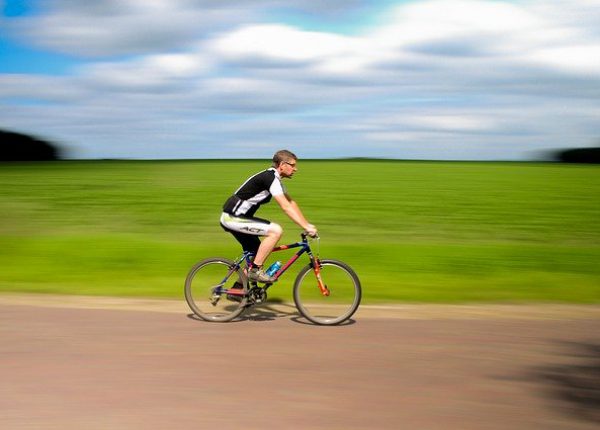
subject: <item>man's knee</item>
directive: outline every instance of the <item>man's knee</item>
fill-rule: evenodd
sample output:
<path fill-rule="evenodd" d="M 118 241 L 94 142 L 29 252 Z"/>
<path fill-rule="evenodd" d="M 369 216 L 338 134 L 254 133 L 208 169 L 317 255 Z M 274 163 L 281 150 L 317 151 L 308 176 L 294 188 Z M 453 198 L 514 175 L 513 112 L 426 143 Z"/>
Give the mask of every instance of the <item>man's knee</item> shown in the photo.
<path fill-rule="evenodd" d="M 275 236 L 279 238 L 282 235 L 283 231 L 282 227 L 278 224 L 274 223 L 271 223 L 269 226 L 269 235 Z"/>

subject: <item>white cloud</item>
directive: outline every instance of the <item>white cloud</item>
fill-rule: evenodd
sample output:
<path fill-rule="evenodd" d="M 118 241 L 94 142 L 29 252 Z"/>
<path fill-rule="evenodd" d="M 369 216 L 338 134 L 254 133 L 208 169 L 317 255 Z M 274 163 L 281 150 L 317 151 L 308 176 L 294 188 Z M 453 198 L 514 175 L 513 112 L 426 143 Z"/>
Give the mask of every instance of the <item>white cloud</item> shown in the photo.
<path fill-rule="evenodd" d="M 372 79 L 374 85 L 396 81 L 405 75 L 412 79 L 428 80 L 437 76 L 462 70 L 462 75 L 478 81 L 488 81 L 488 70 L 495 78 L 512 75 L 518 67 L 520 73 L 550 73 L 565 71 L 587 74 L 599 72 L 598 45 L 585 40 L 589 32 L 570 23 L 556 22 L 557 16 L 551 8 L 538 8 L 537 3 L 528 8 L 514 4 L 486 1 L 462 0 L 432 0 L 399 6 L 382 27 L 352 37 L 320 32 L 310 32 L 284 25 L 247 25 L 216 38 L 210 44 L 210 52 L 225 62 L 232 62 L 250 69 L 257 68 L 272 69 L 271 76 L 283 75 L 287 68 L 296 71 L 301 70 L 304 79 Z M 547 11 L 546 16 L 534 12 Z"/>
<path fill-rule="evenodd" d="M 0 104 L 3 99 L 29 100 L 36 102 L 54 102 L 58 103 L 62 102 L 67 103 L 84 98 L 89 95 L 89 91 L 85 88 L 77 85 L 73 85 L 73 79 L 64 77 L 55 77 L 21 74 L 0 74 Z"/>
<path fill-rule="evenodd" d="M 360 0 L 331 0 L 324 2 L 293 0 L 117 0 L 84 1 L 75 0 L 49 0 L 39 6 L 44 8 L 44 13 L 23 17 L 13 22 L 5 22 L 4 26 L 14 33 L 38 46 L 69 54 L 92 57 L 99 57 L 151 53 L 157 50 L 180 49 L 213 32 L 225 31 L 234 26 L 259 20 L 265 10 L 276 8 L 299 11 L 317 16 L 330 16 L 362 5 Z"/>
<path fill-rule="evenodd" d="M 501 35 L 525 31 L 541 26 L 540 20 L 526 10 L 515 5 L 501 2 L 466 0 L 430 0 L 430 1 L 410 3 L 399 7 L 390 16 L 389 23 L 382 29 L 374 33 L 373 37 L 385 46 L 394 47 L 406 47 L 421 43 L 435 41 L 442 42 L 449 39 L 478 36 Z"/>
<path fill-rule="evenodd" d="M 93 55 L 138 54 L 121 60 L 91 61 L 68 76 L 54 77 L 0 75 L 0 109 L 4 124 L 45 128 L 72 141 L 87 141 L 86 150 L 105 157 L 119 145 L 118 154 L 143 154 L 137 146 L 123 147 L 124 142 L 144 141 L 152 148 L 181 144 L 178 156 L 200 156 L 196 146 L 218 141 L 221 152 L 251 142 L 276 147 L 286 142 L 304 145 L 318 156 L 324 153 L 309 142 L 321 142 L 331 155 L 389 155 L 398 157 L 436 155 L 453 158 L 521 158 L 531 149 L 589 144 L 600 136 L 599 112 L 600 88 L 600 2 L 595 0 L 506 2 L 486 0 L 436 0 L 402 3 L 391 9 L 380 25 L 347 35 L 260 20 L 264 10 L 286 3 L 278 1 L 223 2 L 215 1 L 122 1 L 84 2 L 65 0 L 55 1 L 50 13 L 22 21 L 19 27 L 37 41 L 60 51 Z M 345 3 L 340 0 L 327 6 L 322 2 L 309 2 L 303 10 L 324 17 L 340 11 Z M 51 108 L 27 102 L 34 99 L 53 102 Z M 11 109 L 11 99 L 22 99 L 18 109 Z M 175 154 L 171 147 L 156 152 Z"/>
<path fill-rule="evenodd" d="M 90 2 L 60 0 L 49 2 L 46 14 L 22 18 L 11 24 L 11 30 L 36 45 L 64 53 L 91 57 L 149 53 L 185 46 L 204 34 L 239 21 L 234 10 L 216 7 L 214 2 L 195 2 L 182 0 L 164 1 L 148 1 L 130 0 Z"/>
<path fill-rule="evenodd" d="M 137 92 L 141 90 L 150 92 L 170 87 L 189 85 L 189 80 L 197 77 L 209 71 L 212 66 L 210 60 L 197 53 L 162 54 L 143 56 L 127 62 L 109 62 L 95 63 L 80 70 L 81 77 L 90 85 L 100 87 L 111 87 L 116 90 Z"/>
<path fill-rule="evenodd" d="M 405 122 L 411 124 L 415 127 L 419 127 L 427 129 L 432 129 L 440 131 L 452 131 L 471 132 L 490 131 L 495 128 L 496 122 L 491 118 L 480 115 L 476 116 L 465 115 L 465 114 L 454 113 L 452 114 L 440 114 L 424 116 L 410 116 L 404 119 Z"/>
<path fill-rule="evenodd" d="M 351 39 L 348 37 L 325 33 L 304 31 L 289 26 L 279 25 L 253 25 L 243 27 L 216 40 L 213 45 L 213 49 L 220 55 L 227 59 L 251 59 L 258 61 L 302 62 L 319 60 L 331 55 L 338 55 L 346 50 Z"/>
<path fill-rule="evenodd" d="M 523 60 L 530 61 L 540 65 L 575 74 L 589 75 L 598 78 L 600 75 L 600 44 L 574 45 L 567 46 L 553 47 L 539 49 Z"/>

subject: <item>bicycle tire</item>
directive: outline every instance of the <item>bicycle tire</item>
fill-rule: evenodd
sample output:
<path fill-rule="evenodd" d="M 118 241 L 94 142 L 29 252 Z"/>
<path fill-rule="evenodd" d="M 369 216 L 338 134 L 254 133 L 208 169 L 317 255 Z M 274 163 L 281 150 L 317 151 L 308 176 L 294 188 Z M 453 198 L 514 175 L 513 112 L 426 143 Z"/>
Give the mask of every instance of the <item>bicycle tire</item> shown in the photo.
<path fill-rule="evenodd" d="M 350 266 L 340 261 L 328 259 L 320 261 L 322 277 L 330 292 L 330 296 L 324 296 L 319 289 L 315 278 L 310 284 L 306 279 L 306 275 L 314 270 L 310 264 L 302 268 L 295 281 L 293 289 L 294 302 L 300 314 L 310 322 L 320 325 L 337 325 L 347 321 L 352 317 L 360 305 L 362 290 L 359 278 Z"/>
<path fill-rule="evenodd" d="M 216 257 L 205 259 L 195 264 L 190 270 L 186 278 L 184 290 L 187 303 L 195 315 L 206 321 L 213 322 L 226 322 L 231 321 L 237 317 L 245 310 L 247 302 L 248 283 L 245 275 L 241 269 L 234 270 L 235 264 L 232 260 Z M 241 282 L 243 295 L 231 296 L 238 297 L 240 301 L 230 301 L 226 292 L 229 283 Z"/>

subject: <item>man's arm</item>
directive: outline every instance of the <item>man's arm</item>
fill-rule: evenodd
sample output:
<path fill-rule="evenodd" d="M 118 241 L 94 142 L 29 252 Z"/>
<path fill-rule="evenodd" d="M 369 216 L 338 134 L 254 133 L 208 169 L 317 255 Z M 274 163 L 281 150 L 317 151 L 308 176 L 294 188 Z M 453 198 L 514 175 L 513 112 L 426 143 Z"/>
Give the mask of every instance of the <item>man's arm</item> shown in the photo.
<path fill-rule="evenodd" d="M 290 219 L 291 219 L 303 229 L 308 232 L 311 236 L 316 235 L 317 231 L 316 227 L 309 223 L 304 216 L 296 202 L 286 193 L 283 194 L 274 196 L 274 197 L 282 209 Z"/>

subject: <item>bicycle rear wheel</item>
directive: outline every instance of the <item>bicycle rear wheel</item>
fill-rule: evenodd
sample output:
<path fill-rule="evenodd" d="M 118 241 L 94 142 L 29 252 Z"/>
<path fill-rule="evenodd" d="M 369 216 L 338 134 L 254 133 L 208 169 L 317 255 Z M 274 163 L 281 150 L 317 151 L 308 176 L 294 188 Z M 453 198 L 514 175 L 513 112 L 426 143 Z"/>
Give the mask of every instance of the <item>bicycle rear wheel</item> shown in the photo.
<path fill-rule="evenodd" d="M 321 325 L 335 325 L 347 321 L 355 313 L 359 306 L 361 298 L 361 285 L 357 275 L 347 264 L 336 260 L 321 260 L 321 276 L 329 291 L 329 295 L 323 295 L 319 287 L 311 265 L 305 266 L 297 276 L 293 289 L 294 300 L 299 313 L 313 323 Z"/>
<path fill-rule="evenodd" d="M 233 320 L 243 312 L 247 303 L 247 278 L 240 268 L 236 269 L 236 265 L 233 261 L 223 258 L 210 258 L 201 261 L 192 267 L 185 280 L 185 298 L 190 308 L 196 315 L 204 320 L 212 322 L 225 322 Z"/>

